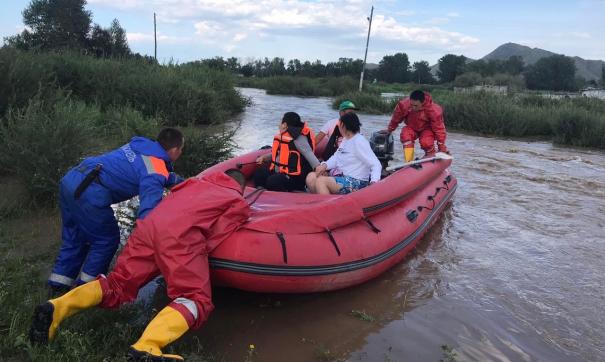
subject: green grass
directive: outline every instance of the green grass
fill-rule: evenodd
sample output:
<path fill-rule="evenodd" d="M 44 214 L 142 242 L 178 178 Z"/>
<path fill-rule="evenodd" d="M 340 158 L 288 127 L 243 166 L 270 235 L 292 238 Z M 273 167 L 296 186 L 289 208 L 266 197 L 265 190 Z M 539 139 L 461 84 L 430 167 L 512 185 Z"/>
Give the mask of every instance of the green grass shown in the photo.
<path fill-rule="evenodd" d="M 279 95 L 316 96 L 336 96 L 347 92 L 354 91 L 358 86 L 358 82 L 352 78 L 347 76 L 341 77 L 310 78 L 306 77 L 281 76 L 276 77 L 258 78 L 238 78 L 237 83 L 238 86 L 265 89 L 268 94 Z"/>
<path fill-rule="evenodd" d="M 160 117 L 169 125 L 209 124 L 223 122 L 231 116 L 242 111 L 248 102 L 233 88 L 234 76 L 229 72 L 212 69 L 202 65 L 189 64 L 181 65 L 174 64 L 162 65 L 151 64 L 142 59 L 101 59 L 73 53 L 46 53 L 24 52 L 5 47 L 0 49 L 0 116 L 10 109 L 24 107 L 32 97 L 41 91 L 45 93 L 59 87 L 71 93 L 74 98 L 90 104 L 96 104 L 103 110 L 114 107 L 128 106 L 140 112 L 147 117 Z"/>
<path fill-rule="evenodd" d="M 369 322 L 373 322 L 376 320 L 375 319 L 372 315 L 368 314 L 365 310 L 352 310 L 350 313 L 352 316 L 362 321 Z"/>
<path fill-rule="evenodd" d="M 447 129 L 458 130 L 484 135 L 492 135 L 506 137 L 525 137 L 550 139 L 557 144 L 597 148 L 605 148 L 605 101 L 593 98 L 551 99 L 535 95 L 514 94 L 506 96 L 500 96 L 482 92 L 463 94 L 437 88 L 432 94 L 434 101 L 443 106 Z M 344 99 L 352 100 L 364 113 L 385 114 L 391 113 L 397 103 L 397 99 L 385 99 L 376 94 L 355 92 L 346 94 L 335 99 L 333 103 L 333 109 Z"/>
<path fill-rule="evenodd" d="M 446 344 L 441 346 L 442 354 L 443 352 L 443 358 L 439 360 L 441 361 L 439 362 L 455 362 L 457 361 L 456 356 L 457 358 L 457 354 L 452 346 Z"/>
<path fill-rule="evenodd" d="M 136 135 L 154 138 L 162 126 L 181 126 L 185 131 L 187 141 L 184 155 L 175 168 L 184 176 L 193 176 L 205 168 L 230 156 L 233 146 L 228 133 L 216 133 L 200 131 L 198 125 L 220 124 L 235 113 L 241 112 L 248 103 L 234 88 L 232 75 L 199 65 L 157 65 L 134 59 L 99 59 L 74 53 L 45 53 L 23 52 L 4 47 L 0 49 L 0 176 L 14 180 L 24 186 L 25 192 L 21 193 L 22 199 L 16 202 L 22 208 L 47 207 L 55 204 L 60 179 L 68 169 L 78 164 L 83 158 L 108 151 L 127 142 Z M 14 214 L 7 202 L 0 203 L 0 215 Z"/>
<path fill-rule="evenodd" d="M 0 311 L 0 356 L 2 361 L 126 361 L 126 354 L 130 345 L 135 342 L 155 312 L 150 308 L 144 308 L 137 304 L 126 305 L 117 310 L 104 310 L 96 308 L 85 311 L 70 318 L 61 325 L 53 342 L 46 346 L 31 345 L 28 339 L 28 332 L 34 307 L 47 299 L 45 280 L 58 249 L 60 236 L 59 217 L 54 213 L 46 213 L 23 215 L 18 219 L 4 220 L 0 224 Z M 184 338 L 165 349 L 165 353 L 175 353 L 183 355 L 190 360 L 205 361 L 214 359 L 203 349 L 203 342 Z"/>

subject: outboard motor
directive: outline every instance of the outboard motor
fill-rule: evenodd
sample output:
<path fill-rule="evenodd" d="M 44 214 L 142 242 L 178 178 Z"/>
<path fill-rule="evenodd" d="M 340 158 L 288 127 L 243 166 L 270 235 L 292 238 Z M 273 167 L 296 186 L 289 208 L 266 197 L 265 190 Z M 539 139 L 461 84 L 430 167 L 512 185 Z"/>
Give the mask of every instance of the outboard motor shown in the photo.
<path fill-rule="evenodd" d="M 388 162 L 393 159 L 394 149 L 394 140 L 393 135 L 383 130 L 381 131 L 377 131 L 372 133 L 370 140 L 370 145 L 373 151 L 381 163 L 384 170 L 388 166 Z"/>

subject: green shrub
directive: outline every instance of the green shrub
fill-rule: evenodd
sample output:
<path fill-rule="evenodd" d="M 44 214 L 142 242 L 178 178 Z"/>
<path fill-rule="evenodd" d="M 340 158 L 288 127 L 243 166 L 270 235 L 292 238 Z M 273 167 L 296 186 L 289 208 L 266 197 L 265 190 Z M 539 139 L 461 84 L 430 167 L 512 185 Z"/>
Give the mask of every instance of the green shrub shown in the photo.
<path fill-rule="evenodd" d="M 338 96 L 347 93 L 355 91 L 358 89 L 358 81 L 350 77 L 344 76 L 342 77 L 334 77 L 326 78 L 323 82 L 322 87 L 329 90 L 329 96 Z"/>
<path fill-rule="evenodd" d="M 130 141 L 133 136 L 141 136 L 155 139 L 160 129 L 163 122 L 160 118 L 152 117 L 145 117 L 142 113 L 127 106 L 121 106 L 110 108 L 105 111 L 100 119 L 100 123 L 96 125 L 100 136 L 107 141 L 105 151 L 122 145 Z"/>
<path fill-rule="evenodd" d="M 328 91 L 320 88 L 318 80 L 304 77 L 280 76 L 282 77 L 275 77 L 267 78 L 266 83 L 266 88 L 267 94 L 281 94 L 288 95 L 311 96 L 317 96 L 328 95 Z"/>
<path fill-rule="evenodd" d="M 2 117 L 10 106 L 17 108 L 26 106 L 30 98 L 39 93 L 53 93 L 56 88 L 54 85 L 54 77 L 43 64 L 34 61 L 36 55 L 29 53 L 22 53 L 12 48 L 4 47 L 0 49 L 0 117 Z"/>
<path fill-rule="evenodd" d="M 575 109 L 569 108 L 558 112 L 554 129 L 554 142 L 556 143 L 576 146 L 605 148 L 605 113 L 595 114 L 583 109 Z"/>
<path fill-rule="evenodd" d="M 554 99 L 536 95 L 513 95 L 505 96 L 482 92 L 462 94 L 437 88 L 432 94 L 435 101 L 443 107 L 446 127 L 451 130 L 460 130 L 489 135 L 512 137 L 552 137 L 556 143 L 588 147 L 605 148 L 605 101 L 585 98 L 563 99 Z M 399 99 L 385 99 L 375 94 L 354 92 L 335 98 L 332 105 L 336 109 L 341 102 L 346 99 L 353 101 L 364 113 L 387 114 L 391 113 Z"/>
<path fill-rule="evenodd" d="M 338 97 L 336 97 L 332 103 L 333 108 L 337 109 L 340 103 L 345 100 L 350 100 L 359 108 L 361 113 L 376 114 L 382 114 L 391 113 L 398 101 L 398 99 L 386 99 L 377 94 L 362 92 L 350 92 Z"/>
<path fill-rule="evenodd" d="M 235 131 L 218 133 L 193 127 L 183 129 L 185 137 L 185 145 L 183 153 L 175 165 L 175 171 L 185 177 L 195 176 L 206 168 L 221 162 L 231 157 L 235 146 L 232 140 Z"/>
<path fill-rule="evenodd" d="M 276 77 L 258 78 L 239 78 L 237 82 L 239 86 L 266 89 L 267 94 L 289 95 L 308 96 L 336 96 L 356 90 L 358 84 L 353 78 L 345 76 L 341 77 L 314 78 L 295 76 L 274 76 Z"/>
<path fill-rule="evenodd" d="M 103 110 L 114 107 L 129 106 L 141 112 L 144 116 L 153 117 L 160 115 L 170 125 L 207 124 L 225 121 L 232 115 L 242 111 L 248 102 L 233 87 L 233 77 L 230 73 L 207 68 L 201 65 L 155 65 L 140 59 L 100 59 L 75 53 L 36 53 L 22 52 L 3 48 L 0 54 L 0 70 L 8 70 L 0 75 L 0 84 L 7 93 L 6 103 L 0 103 L 0 112 L 9 105 L 22 106 L 40 89 L 53 88 L 48 85 L 54 83 L 59 87 L 72 92 L 74 99 L 80 99 L 90 104 L 95 103 Z"/>
<path fill-rule="evenodd" d="M 36 95 L 25 108 L 18 110 L 9 110 L 5 121 L 0 127 L 0 166 L 20 181 L 26 187 L 30 202 L 37 204 L 47 204 L 55 202 L 59 180 L 68 169 L 76 164 L 92 150 L 99 147 L 96 125 L 101 118 L 101 113 L 97 107 L 87 106 L 84 102 L 72 100 L 61 91 L 57 91 L 53 97 L 45 100 Z"/>

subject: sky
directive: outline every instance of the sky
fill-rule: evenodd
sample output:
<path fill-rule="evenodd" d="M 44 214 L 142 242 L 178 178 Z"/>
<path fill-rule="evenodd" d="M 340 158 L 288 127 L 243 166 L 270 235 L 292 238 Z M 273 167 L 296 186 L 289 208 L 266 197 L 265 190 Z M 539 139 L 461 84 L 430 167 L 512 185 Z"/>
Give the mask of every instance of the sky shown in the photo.
<path fill-rule="evenodd" d="M 490 0 L 436 1 L 354 0 L 346 1 L 318 0 L 89 0 L 86 8 L 93 13 L 93 22 L 107 28 L 115 17 L 125 29 L 131 49 L 142 54 L 154 55 L 153 14 L 157 12 L 158 60 L 182 62 L 218 56 L 239 58 L 241 63 L 264 57 L 307 60 L 336 61 L 342 57 L 363 59 L 371 6 L 374 10 L 368 55 L 368 63 L 377 63 L 386 55 L 405 52 L 412 62 L 426 59 L 431 65 L 444 55 L 450 53 L 479 59 L 503 43 L 512 42 L 587 59 L 605 59 L 605 0 L 558 1 Z M 30 4 L 29 0 L 3 0 L 0 4 L 0 34 L 2 38 L 18 33 L 24 29 L 21 12 Z"/>

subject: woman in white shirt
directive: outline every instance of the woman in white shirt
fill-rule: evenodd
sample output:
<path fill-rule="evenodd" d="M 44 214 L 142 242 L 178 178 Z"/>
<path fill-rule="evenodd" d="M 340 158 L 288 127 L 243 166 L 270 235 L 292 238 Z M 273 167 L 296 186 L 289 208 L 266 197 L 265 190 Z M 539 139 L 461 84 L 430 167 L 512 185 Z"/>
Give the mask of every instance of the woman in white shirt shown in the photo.
<path fill-rule="evenodd" d="M 380 180 L 381 170 L 381 165 L 371 148 L 368 141 L 359 133 L 361 124 L 358 117 L 355 113 L 348 113 L 341 116 L 338 124 L 339 130 L 344 139 L 335 154 L 325 162 L 323 162 L 315 168 L 315 172 L 308 175 L 306 181 L 308 190 L 313 193 L 326 194 L 347 194 L 358 190 Z M 338 168 L 344 175 L 335 177 L 321 175 L 334 168 Z"/>

